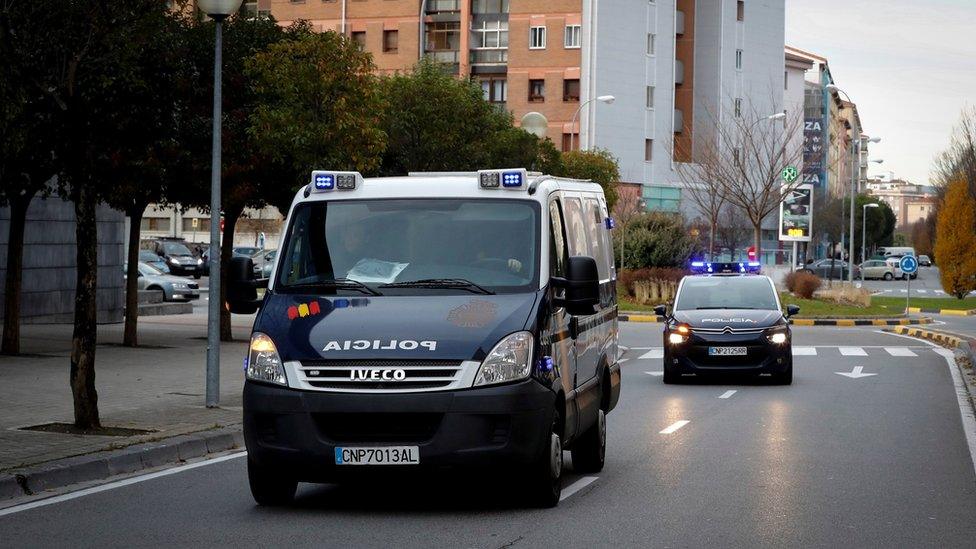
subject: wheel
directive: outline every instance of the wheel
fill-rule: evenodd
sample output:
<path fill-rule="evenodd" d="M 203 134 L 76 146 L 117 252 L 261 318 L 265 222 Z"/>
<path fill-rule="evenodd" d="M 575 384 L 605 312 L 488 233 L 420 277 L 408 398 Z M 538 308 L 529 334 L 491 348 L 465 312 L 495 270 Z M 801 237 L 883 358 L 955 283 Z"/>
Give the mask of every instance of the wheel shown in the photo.
<path fill-rule="evenodd" d="M 193 278 L 197 280 L 201 279 L 202 275 L 199 273 L 195 273 L 197 274 L 194 274 Z"/>
<path fill-rule="evenodd" d="M 601 408 L 598 412 L 597 422 L 573 444 L 571 452 L 574 469 L 581 473 L 596 473 L 602 470 L 605 462 L 606 446 L 606 414 Z"/>
<path fill-rule="evenodd" d="M 781 373 L 774 373 L 772 376 L 772 383 L 780 385 L 791 385 L 793 377 L 793 366 L 791 361 L 785 371 Z"/>
<path fill-rule="evenodd" d="M 562 480 L 563 451 L 561 437 L 559 433 L 560 417 L 559 412 L 555 411 L 548 432 L 548 443 L 543 445 L 540 454 L 528 469 L 528 478 L 525 479 L 524 486 L 525 493 L 530 503 L 536 506 L 544 508 L 550 508 L 557 505 L 561 496 Z"/>
<path fill-rule="evenodd" d="M 894 278 L 892 273 L 890 272 L 886 272 L 883 277 L 885 281 L 890 281 Z"/>
<path fill-rule="evenodd" d="M 285 505 L 293 501 L 297 486 L 297 481 L 280 473 L 261 466 L 248 459 L 247 467 L 249 484 L 252 496 L 259 505 L 266 506 L 276 506 Z"/>

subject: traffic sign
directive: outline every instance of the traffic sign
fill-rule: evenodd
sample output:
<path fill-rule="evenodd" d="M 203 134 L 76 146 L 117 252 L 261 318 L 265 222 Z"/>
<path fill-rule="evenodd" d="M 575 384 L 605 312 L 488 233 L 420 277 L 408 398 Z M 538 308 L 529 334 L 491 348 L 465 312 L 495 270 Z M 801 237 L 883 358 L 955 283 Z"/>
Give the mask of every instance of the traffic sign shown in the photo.
<path fill-rule="evenodd" d="M 781 174 L 783 179 L 787 183 L 792 183 L 796 181 L 799 176 L 799 170 L 794 166 L 789 166 L 784 168 Z"/>
<path fill-rule="evenodd" d="M 907 274 L 913 274 L 917 271 L 918 267 L 918 261 L 914 256 L 906 255 L 901 258 L 899 264 L 900 269 Z"/>

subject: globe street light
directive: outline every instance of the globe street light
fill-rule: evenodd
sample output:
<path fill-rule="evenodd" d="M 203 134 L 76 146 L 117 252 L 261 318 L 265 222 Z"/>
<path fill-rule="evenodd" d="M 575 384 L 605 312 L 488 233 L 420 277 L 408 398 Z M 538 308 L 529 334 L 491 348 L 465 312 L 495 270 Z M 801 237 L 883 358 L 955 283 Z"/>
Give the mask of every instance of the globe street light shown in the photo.
<path fill-rule="evenodd" d="M 862 262 L 866 262 L 865 248 L 866 250 L 866 212 L 868 208 L 877 208 L 880 206 L 876 203 L 867 203 L 862 206 L 862 245 L 861 254 Z M 864 269 L 862 266 L 861 273 L 861 281 L 863 285 L 865 275 L 864 273 Z"/>
<path fill-rule="evenodd" d="M 571 125 L 569 150 L 574 151 L 574 131 L 577 118 L 581 110 L 588 104 L 595 100 L 607 104 L 612 104 L 615 100 L 615 96 L 611 95 L 603 95 L 588 100 L 582 103 L 578 108 L 574 114 Z"/>
<path fill-rule="evenodd" d="M 214 90 L 213 94 L 212 149 L 209 262 L 208 343 L 206 369 L 206 406 L 210 409 L 219 405 L 219 323 L 221 299 L 220 270 L 220 231 L 221 191 L 221 169 L 222 69 L 222 29 L 223 21 L 239 9 L 243 0 L 198 0 L 197 6 L 215 22 Z"/>

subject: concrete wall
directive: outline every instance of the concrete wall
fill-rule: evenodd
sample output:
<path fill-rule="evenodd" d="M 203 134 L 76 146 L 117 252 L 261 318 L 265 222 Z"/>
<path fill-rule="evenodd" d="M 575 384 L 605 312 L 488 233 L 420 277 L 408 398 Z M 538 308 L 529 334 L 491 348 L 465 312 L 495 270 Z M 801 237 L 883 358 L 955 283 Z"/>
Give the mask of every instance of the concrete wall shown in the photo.
<path fill-rule="evenodd" d="M 75 215 L 73 205 L 57 198 L 34 199 L 28 210 L 25 232 L 22 308 L 22 323 L 71 323 L 73 319 L 76 277 Z M 124 260 L 125 219 L 123 214 L 101 205 L 98 209 L 98 322 L 103 323 L 121 322 L 123 318 L 124 298 L 124 281 L 122 267 Z M 7 262 L 10 214 L 9 209 L 3 206 L 0 210 L 0 318 L 3 314 L 4 292 Z"/>

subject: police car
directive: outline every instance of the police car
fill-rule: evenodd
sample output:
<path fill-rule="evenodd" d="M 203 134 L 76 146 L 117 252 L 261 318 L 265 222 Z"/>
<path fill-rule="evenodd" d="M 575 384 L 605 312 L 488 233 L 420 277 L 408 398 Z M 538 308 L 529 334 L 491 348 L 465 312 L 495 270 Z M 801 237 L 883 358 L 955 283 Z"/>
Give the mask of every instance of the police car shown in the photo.
<path fill-rule="evenodd" d="M 694 262 L 691 267 L 696 274 L 684 277 L 679 284 L 672 309 L 668 311 L 664 305 L 656 307 L 657 314 L 665 317 L 663 365 L 663 381 L 668 384 L 681 382 L 683 375 L 736 372 L 752 374 L 768 374 L 774 383 L 791 384 L 793 370 L 789 316 L 799 313 L 799 306 L 789 304 L 784 311 L 773 283 L 768 277 L 760 275 L 760 263 L 716 263 Z"/>
<path fill-rule="evenodd" d="M 244 427 L 251 492 L 258 504 L 285 504 L 293 498 L 297 483 L 470 468 L 470 475 L 499 471 L 539 506 L 553 506 L 559 502 L 564 450 L 571 450 L 574 470 L 593 473 L 603 467 L 606 448 L 606 416 L 617 404 L 620 389 L 615 282 L 610 233 L 613 226 L 600 185 L 512 169 L 368 179 L 354 172 L 316 171 L 295 198 L 287 217 L 287 227 L 269 279 L 253 280 L 250 257 L 232 259 L 228 299 L 232 312 L 249 313 L 259 308 L 244 369 Z M 256 287 L 268 288 L 259 301 Z"/>

